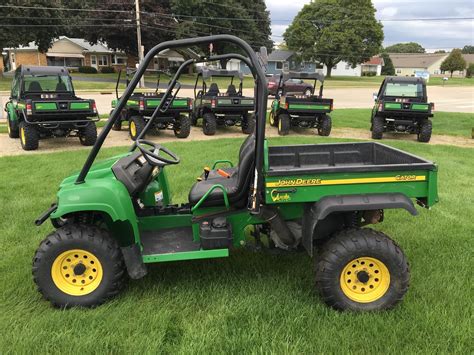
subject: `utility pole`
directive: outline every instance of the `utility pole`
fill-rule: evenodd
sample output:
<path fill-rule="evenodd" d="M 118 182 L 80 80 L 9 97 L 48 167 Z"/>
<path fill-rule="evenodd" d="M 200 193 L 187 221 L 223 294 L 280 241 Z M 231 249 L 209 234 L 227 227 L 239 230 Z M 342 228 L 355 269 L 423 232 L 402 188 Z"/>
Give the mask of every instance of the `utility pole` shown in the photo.
<path fill-rule="evenodd" d="M 140 17 L 140 13 L 139 0 L 135 0 L 136 12 L 136 16 L 137 36 L 138 58 L 138 62 L 140 65 L 143 61 L 144 55 L 141 39 L 141 30 Z M 145 87 L 144 76 L 142 76 L 140 80 L 139 85 L 140 89 Z"/>

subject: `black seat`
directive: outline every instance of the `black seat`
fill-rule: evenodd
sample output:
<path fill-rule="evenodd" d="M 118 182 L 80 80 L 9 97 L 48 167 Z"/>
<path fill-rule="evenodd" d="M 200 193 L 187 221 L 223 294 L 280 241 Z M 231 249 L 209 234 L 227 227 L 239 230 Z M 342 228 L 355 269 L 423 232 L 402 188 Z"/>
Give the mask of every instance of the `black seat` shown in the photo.
<path fill-rule="evenodd" d="M 230 84 L 227 89 L 226 94 L 228 96 L 237 96 L 237 92 L 236 87 L 232 84 Z"/>
<path fill-rule="evenodd" d="M 196 182 L 191 189 L 189 195 L 189 201 L 191 205 L 195 205 L 213 185 L 220 184 L 224 186 L 230 203 L 233 207 L 242 207 L 246 205 L 249 192 L 249 187 L 255 164 L 255 137 L 252 133 L 244 142 L 241 147 L 239 155 L 239 162 L 228 179 L 219 175 L 213 178 Z M 224 206 L 224 201 L 223 192 L 219 189 L 215 189 L 206 199 L 201 206 L 209 207 L 216 206 Z"/>
<path fill-rule="evenodd" d="M 67 90 L 66 85 L 62 82 L 58 82 L 56 86 L 56 92 L 66 92 Z"/>
<path fill-rule="evenodd" d="M 28 89 L 28 91 L 31 92 L 42 92 L 42 88 L 39 82 L 37 81 L 33 81 L 29 84 Z"/>
<path fill-rule="evenodd" d="M 215 83 L 211 83 L 210 87 L 209 85 L 209 89 L 206 93 L 205 96 L 217 96 L 220 92 L 217 84 Z"/>

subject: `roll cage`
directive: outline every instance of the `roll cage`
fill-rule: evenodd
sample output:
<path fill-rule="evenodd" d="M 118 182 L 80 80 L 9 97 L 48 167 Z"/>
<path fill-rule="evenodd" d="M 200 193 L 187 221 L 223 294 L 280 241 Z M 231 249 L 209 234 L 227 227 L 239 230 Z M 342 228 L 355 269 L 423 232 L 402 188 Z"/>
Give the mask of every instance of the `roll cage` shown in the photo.
<path fill-rule="evenodd" d="M 154 120 L 169 107 L 179 91 L 180 85 L 177 80 L 187 66 L 194 63 L 214 61 L 221 59 L 230 59 L 234 58 L 242 60 L 250 69 L 255 79 L 255 102 L 256 124 L 255 170 L 253 188 L 251 192 L 251 200 L 250 209 L 252 213 L 258 213 L 262 197 L 261 193 L 263 189 L 263 177 L 262 173 L 263 167 L 266 114 L 268 93 L 266 85 L 267 83 L 264 70 L 261 62 L 266 56 L 266 49 L 262 51 L 260 59 L 250 45 L 241 39 L 235 36 L 223 34 L 164 42 L 153 47 L 147 54 L 112 112 L 110 117 L 97 139 L 76 180 L 76 184 L 84 183 L 88 173 L 113 125 L 119 118 L 120 113 L 124 108 L 141 78 L 145 73 L 148 66 L 156 55 L 162 50 L 179 48 L 223 42 L 233 44 L 241 49 L 247 54 L 249 58 L 236 54 L 229 54 L 206 57 L 198 59 L 189 59 L 182 63 L 171 80 L 162 99 L 144 128 L 132 145 L 129 151 L 135 151 L 137 143 L 146 133 L 153 124 Z"/>
<path fill-rule="evenodd" d="M 243 82 L 244 76 L 242 72 L 235 70 L 221 70 L 211 69 L 203 67 L 199 69 L 196 79 L 194 87 L 194 96 L 195 100 L 199 95 L 205 95 L 207 91 L 207 85 L 206 80 L 215 77 L 230 77 L 230 85 L 233 85 L 234 78 L 237 77 L 239 80 L 239 85 L 238 94 L 242 96 Z M 202 79 L 202 89 L 198 91 L 197 90 L 198 83 L 200 78 Z"/>

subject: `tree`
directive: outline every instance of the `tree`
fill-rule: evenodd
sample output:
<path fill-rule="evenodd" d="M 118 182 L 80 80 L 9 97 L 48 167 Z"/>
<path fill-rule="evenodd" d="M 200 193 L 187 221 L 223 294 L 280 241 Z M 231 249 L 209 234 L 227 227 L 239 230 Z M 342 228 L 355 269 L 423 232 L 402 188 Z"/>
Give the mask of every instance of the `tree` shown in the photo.
<path fill-rule="evenodd" d="M 466 75 L 467 78 L 471 78 L 474 74 L 474 63 L 470 63 L 467 68 Z"/>
<path fill-rule="evenodd" d="M 62 7 L 66 1 L 43 0 L 29 1 L 21 1 L 3 0 L 2 5 L 10 7 L 0 7 L 0 16 L 2 20 L 0 35 L 0 48 L 18 47 L 22 45 L 26 45 L 31 42 L 35 42 L 41 52 L 45 52 L 51 46 L 53 39 L 61 35 L 66 24 L 63 19 L 64 15 L 62 11 L 47 9 L 36 9 L 20 8 L 17 6 L 38 7 Z"/>
<path fill-rule="evenodd" d="M 463 71 L 466 67 L 466 62 L 462 56 L 462 52 L 461 49 L 453 49 L 449 55 L 441 64 L 440 69 L 443 71 L 449 71 L 451 74 L 451 78 L 452 76 L 454 71 Z"/>
<path fill-rule="evenodd" d="M 395 69 L 392 61 L 389 55 L 389 54 L 384 52 L 380 55 L 383 59 L 384 61 L 384 65 L 382 68 L 381 74 L 384 75 L 395 75 Z"/>
<path fill-rule="evenodd" d="M 390 53 L 425 53 L 425 49 L 419 44 L 414 42 L 410 42 L 406 43 L 399 43 L 389 46 L 385 48 L 385 52 Z"/>
<path fill-rule="evenodd" d="M 442 54 L 447 52 L 444 50 L 437 50 L 433 53 L 438 54 Z"/>
<path fill-rule="evenodd" d="M 472 45 L 465 45 L 462 49 L 462 53 L 465 54 L 474 54 L 474 46 Z"/>
<path fill-rule="evenodd" d="M 270 51 L 273 46 L 273 42 L 270 38 L 271 33 L 269 13 L 266 8 L 265 0 L 221 0 L 218 2 L 214 2 L 195 0 L 171 0 L 171 8 L 178 22 L 177 27 L 177 38 L 204 36 L 212 34 L 233 34 L 245 40 L 251 45 L 254 50 L 258 50 L 261 46 L 265 46 Z M 213 54 L 220 54 L 232 52 L 236 52 L 235 46 L 216 42 L 213 46 Z M 200 47 L 202 52 L 209 53 L 209 48 Z M 221 65 L 224 69 L 228 60 L 221 60 Z"/>
<path fill-rule="evenodd" d="M 382 25 L 375 18 L 375 9 L 370 0 L 353 1 L 349 0 L 320 0 L 304 6 L 294 19 L 283 35 L 289 49 L 295 51 L 304 61 L 317 61 L 326 65 L 327 69 L 327 76 L 330 77 L 332 68 L 341 61 L 345 61 L 354 66 L 368 60 L 380 51 L 383 35 Z"/>

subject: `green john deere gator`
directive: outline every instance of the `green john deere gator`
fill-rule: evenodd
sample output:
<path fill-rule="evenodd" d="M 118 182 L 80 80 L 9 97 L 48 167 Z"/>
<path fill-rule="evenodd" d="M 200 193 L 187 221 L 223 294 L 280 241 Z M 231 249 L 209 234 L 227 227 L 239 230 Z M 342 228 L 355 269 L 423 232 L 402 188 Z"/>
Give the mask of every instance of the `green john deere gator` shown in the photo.
<path fill-rule="evenodd" d="M 6 105 L 8 133 L 11 138 L 20 138 L 21 145 L 24 150 L 34 150 L 38 148 L 40 139 L 52 137 L 78 137 L 82 145 L 91 146 L 96 142 L 97 132 L 95 122 L 99 120 L 95 100 L 80 99 L 75 94 L 71 78 L 66 67 L 42 66 L 19 66 L 16 70 L 13 80 L 10 98 Z"/>
<path fill-rule="evenodd" d="M 112 130 L 121 131 L 122 122 L 128 122 L 129 134 L 132 140 L 135 140 L 140 134 L 154 111 L 160 104 L 163 97 L 164 93 L 159 91 L 160 78 L 162 74 L 170 75 L 161 71 L 157 71 L 157 77 L 156 88 L 154 92 L 146 92 L 144 91 L 136 92 L 127 100 L 126 105 L 121 112 L 119 117 Z M 179 97 L 172 100 L 170 97 L 162 108 L 164 114 L 155 120 L 152 128 L 156 130 L 163 130 L 168 129 L 173 130 L 176 138 L 186 138 L 190 135 L 191 121 L 189 115 L 193 107 L 193 102 L 191 98 L 185 98 Z M 116 88 L 116 98 L 112 102 L 112 108 L 116 107 L 119 100 L 121 99 L 118 92 L 118 86 L 120 82 L 121 72 L 119 72 Z M 135 73 L 136 70 L 126 68 L 126 80 L 127 86 L 130 80 L 129 76 Z"/>
<path fill-rule="evenodd" d="M 134 280 L 145 276 L 148 264 L 200 259 L 225 258 L 249 242 L 259 250 L 269 247 L 284 253 L 304 249 L 315 261 L 315 284 L 324 302 L 337 309 L 361 311 L 389 309 L 399 302 L 408 289 L 409 271 L 407 259 L 400 247 L 385 234 L 365 226 L 382 222 L 386 209 L 404 209 L 414 216 L 418 213 L 413 201 L 426 208 L 432 207 L 437 201 L 437 165 L 422 158 L 375 142 L 270 146 L 265 137 L 267 94 L 265 75 L 260 61 L 253 49 L 245 41 L 230 35 L 213 36 L 165 42 L 154 47 L 148 53 L 108 121 L 80 172 L 68 177 L 61 183 L 55 203 L 36 220 L 38 226 L 49 218 L 56 229 L 42 241 L 33 259 L 33 277 L 41 294 L 54 305 L 59 307 L 99 305 L 120 291 L 127 275 Z M 178 156 L 164 146 L 142 139 L 166 100 L 177 95 L 176 82 L 187 64 L 237 58 L 248 64 L 255 79 L 256 88 L 255 109 L 257 113 L 256 130 L 246 138 L 241 146 L 235 166 L 220 159 L 195 182 L 189 181 L 190 188 L 188 202 L 178 204 L 172 201 L 166 166 L 180 164 Z M 199 45 L 206 46 L 210 43 L 233 44 L 245 52 L 248 58 L 235 54 L 220 55 L 189 60 L 183 63 L 171 81 L 160 105 L 156 108 L 147 125 L 128 152 L 93 164 L 102 144 L 153 57 L 164 49 Z"/>

